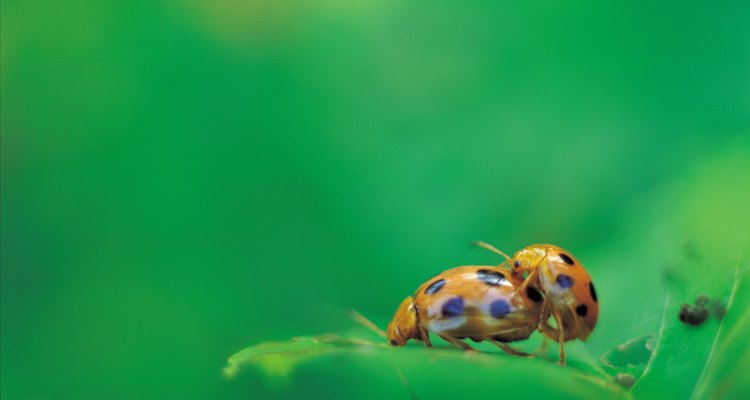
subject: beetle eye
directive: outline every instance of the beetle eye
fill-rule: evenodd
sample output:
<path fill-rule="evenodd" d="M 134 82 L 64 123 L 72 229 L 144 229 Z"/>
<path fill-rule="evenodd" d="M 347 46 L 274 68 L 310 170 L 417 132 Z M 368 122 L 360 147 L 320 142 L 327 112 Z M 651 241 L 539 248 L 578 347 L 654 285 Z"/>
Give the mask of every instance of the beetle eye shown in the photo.
<path fill-rule="evenodd" d="M 517 259 L 513 264 L 515 268 L 518 268 L 520 265 L 520 263 Z"/>

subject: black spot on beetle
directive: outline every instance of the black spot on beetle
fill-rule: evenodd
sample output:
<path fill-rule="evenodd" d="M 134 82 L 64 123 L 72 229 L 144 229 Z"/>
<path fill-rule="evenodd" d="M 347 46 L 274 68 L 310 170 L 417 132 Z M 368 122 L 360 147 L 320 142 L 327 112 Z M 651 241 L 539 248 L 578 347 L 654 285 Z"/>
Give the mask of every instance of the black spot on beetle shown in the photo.
<path fill-rule="evenodd" d="M 598 300 L 595 288 L 594 287 L 593 282 L 590 282 L 589 285 L 590 292 L 592 299 L 596 302 L 598 302 Z"/>
<path fill-rule="evenodd" d="M 577 307 L 576 308 L 576 314 L 582 317 L 584 317 L 587 315 L 588 307 L 584 304 L 582 304 Z"/>
<path fill-rule="evenodd" d="M 535 302 L 539 302 L 542 300 L 542 296 L 540 292 L 531 286 L 528 286 L 526 291 L 527 295 L 531 300 Z"/>
<path fill-rule="evenodd" d="M 393 346 L 397 346 L 397 343 L 395 339 L 391 339 L 390 344 Z"/>
<path fill-rule="evenodd" d="M 573 281 L 572 277 L 569 276 L 564 274 L 559 274 L 556 280 L 556 283 L 561 287 L 565 289 L 569 288 L 573 285 Z"/>
<path fill-rule="evenodd" d="M 443 316 L 448 317 L 452 317 L 462 315 L 464 306 L 464 301 L 462 297 L 456 296 L 446 301 L 443 305 L 441 310 Z"/>
<path fill-rule="evenodd" d="M 484 269 L 477 270 L 477 276 L 479 280 L 491 286 L 499 286 L 502 280 L 506 279 L 504 275 L 497 271 L 492 271 Z"/>
<path fill-rule="evenodd" d="M 502 299 L 494 300 L 490 305 L 490 313 L 493 318 L 501 318 L 510 313 L 510 305 L 507 301 Z"/>
<path fill-rule="evenodd" d="M 427 287 L 424 292 L 426 294 L 433 294 L 439 291 L 444 286 L 446 282 L 445 279 L 441 279 L 434 282 Z"/>
<path fill-rule="evenodd" d="M 516 259 L 513 263 L 513 265 L 516 269 L 517 268 L 520 266 L 520 262 L 517 260 Z"/>
<path fill-rule="evenodd" d="M 562 260 L 567 264 L 570 265 L 574 265 L 574 262 L 571 257 L 564 253 L 560 253 L 559 255 Z"/>

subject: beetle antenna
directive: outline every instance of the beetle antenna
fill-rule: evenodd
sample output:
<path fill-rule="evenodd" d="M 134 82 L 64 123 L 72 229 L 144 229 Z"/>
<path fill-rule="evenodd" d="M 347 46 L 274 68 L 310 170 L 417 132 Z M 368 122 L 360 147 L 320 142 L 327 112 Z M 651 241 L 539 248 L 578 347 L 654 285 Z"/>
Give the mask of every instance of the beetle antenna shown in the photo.
<path fill-rule="evenodd" d="M 481 241 L 476 241 L 471 244 L 483 248 L 499 255 L 503 257 L 508 261 L 510 262 L 511 258 L 503 252 L 491 245 L 485 242 Z"/>
<path fill-rule="evenodd" d="M 356 322 L 373 332 L 382 337 L 387 337 L 386 333 L 378 327 L 371 321 L 355 310 L 351 308 L 351 312 L 350 314 L 352 319 Z"/>

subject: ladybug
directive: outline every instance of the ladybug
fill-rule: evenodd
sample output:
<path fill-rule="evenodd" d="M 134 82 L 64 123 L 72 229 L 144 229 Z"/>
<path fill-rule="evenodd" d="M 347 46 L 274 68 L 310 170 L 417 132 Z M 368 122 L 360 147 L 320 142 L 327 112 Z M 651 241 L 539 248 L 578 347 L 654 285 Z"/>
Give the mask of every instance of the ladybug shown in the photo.
<path fill-rule="evenodd" d="M 528 246 L 518 252 L 511 258 L 492 246 L 483 242 L 477 242 L 478 245 L 504 256 L 508 260 L 503 264 L 510 264 L 513 276 L 525 277 L 523 283 L 515 290 L 522 292 L 529 287 L 534 287 L 544 294 L 541 318 L 538 328 L 546 336 L 560 343 L 560 364 L 565 365 L 565 356 L 563 342 L 578 339 L 585 341 L 593 330 L 597 322 L 599 310 L 597 294 L 590 275 L 579 261 L 568 252 L 557 246 L 546 244 L 536 244 Z M 557 326 L 551 326 L 548 321 L 550 314 Z"/>
<path fill-rule="evenodd" d="M 518 290 L 525 280 L 508 270 L 494 266 L 463 266 L 447 270 L 429 280 L 419 287 L 413 296 L 409 296 L 401 303 L 387 329 L 387 338 L 392 346 L 404 346 L 409 339 L 423 340 L 428 348 L 432 346 L 428 332 L 433 332 L 445 340 L 465 350 L 473 349 L 461 339 L 469 338 L 476 342 L 487 340 L 511 355 L 527 356 L 529 355 L 514 349 L 506 343 L 528 338 L 537 328 L 541 317 L 543 297 L 533 285 L 526 285 L 523 291 Z"/>

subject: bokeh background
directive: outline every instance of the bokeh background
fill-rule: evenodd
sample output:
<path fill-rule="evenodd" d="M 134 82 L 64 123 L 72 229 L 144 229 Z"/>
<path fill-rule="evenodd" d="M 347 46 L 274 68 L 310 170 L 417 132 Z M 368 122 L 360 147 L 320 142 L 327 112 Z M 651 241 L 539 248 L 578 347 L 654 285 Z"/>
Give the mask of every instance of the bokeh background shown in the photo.
<path fill-rule="evenodd" d="M 5 0 L 0 4 L 2 176 L 1 335 L 0 395 L 5 398 L 224 398 L 285 396 L 252 377 L 239 384 L 225 381 L 220 372 L 229 354 L 253 343 L 350 328 L 347 310 L 352 306 L 383 327 L 402 298 L 434 273 L 456 265 L 499 262 L 495 256 L 467 245 L 483 239 L 511 252 L 533 242 L 552 242 L 572 250 L 613 293 L 620 287 L 605 266 L 585 261 L 610 258 L 609 242 L 653 221 L 637 218 L 656 193 L 695 172 L 706 159 L 717 159 L 750 142 L 750 2 L 655 4 L 651 2 L 535 1 L 507 5 L 492 1 L 441 2 L 254 1 L 218 0 L 99 2 L 94 1 L 44 2 Z M 324 375 L 314 375 L 298 393 L 325 391 Z"/>

